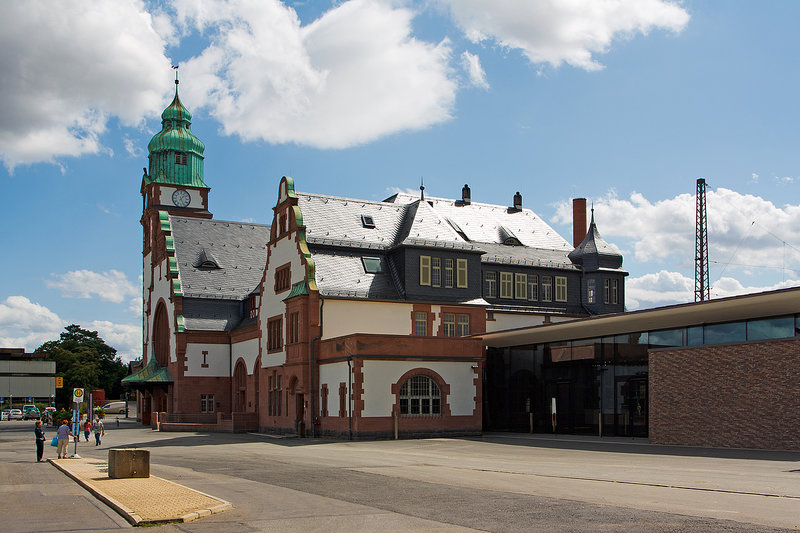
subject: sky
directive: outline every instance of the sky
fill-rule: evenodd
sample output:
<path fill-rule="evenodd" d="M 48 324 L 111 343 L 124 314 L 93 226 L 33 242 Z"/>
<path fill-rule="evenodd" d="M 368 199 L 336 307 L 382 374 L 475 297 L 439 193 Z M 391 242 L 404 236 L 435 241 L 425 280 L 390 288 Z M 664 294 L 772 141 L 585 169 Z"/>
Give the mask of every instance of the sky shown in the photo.
<path fill-rule="evenodd" d="M 711 298 L 800 285 L 800 127 L 800 31 L 800 2 L 622 0 L 307 0 L 177 0 L 173 2 L 68 0 L 0 1 L 0 17 L 0 177 L 5 205 L 0 214 L 5 259 L 0 266 L 0 346 L 34 349 L 73 323 L 98 332 L 126 361 L 141 356 L 141 180 L 149 139 L 160 130 L 160 115 L 175 93 L 173 64 L 179 66 L 181 100 L 193 115 L 192 130 L 205 145 L 205 181 L 210 187 L 210 209 L 217 219 L 269 224 L 281 175 L 293 176 L 297 190 L 380 201 L 398 191 L 417 191 L 422 179 L 427 196 L 459 198 L 462 185 L 470 184 L 473 201 L 511 206 L 513 193 L 569 241 L 572 234 L 571 198 L 587 197 L 601 235 L 624 254 L 627 310 L 694 301 L 695 180 L 706 178 Z"/>

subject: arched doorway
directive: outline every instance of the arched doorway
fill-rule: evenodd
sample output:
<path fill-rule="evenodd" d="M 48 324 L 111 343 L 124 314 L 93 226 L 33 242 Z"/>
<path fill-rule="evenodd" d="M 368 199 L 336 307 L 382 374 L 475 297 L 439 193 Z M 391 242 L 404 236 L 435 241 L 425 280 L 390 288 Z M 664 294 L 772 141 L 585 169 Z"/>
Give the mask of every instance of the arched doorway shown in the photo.
<path fill-rule="evenodd" d="M 246 411 L 246 383 L 247 373 L 243 361 L 239 360 L 235 366 L 234 377 L 234 412 L 242 412 Z"/>

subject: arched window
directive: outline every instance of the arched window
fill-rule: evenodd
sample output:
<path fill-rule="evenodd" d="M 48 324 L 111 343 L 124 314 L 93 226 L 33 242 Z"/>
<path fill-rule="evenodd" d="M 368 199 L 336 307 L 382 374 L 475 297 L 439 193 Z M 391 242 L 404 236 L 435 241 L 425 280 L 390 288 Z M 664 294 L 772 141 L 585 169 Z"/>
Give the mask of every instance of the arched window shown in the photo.
<path fill-rule="evenodd" d="M 402 386 L 400 392 L 400 415 L 441 415 L 441 394 L 438 385 L 428 377 L 419 375 L 410 377 Z"/>
<path fill-rule="evenodd" d="M 167 366 L 169 362 L 170 348 L 170 333 L 168 313 L 165 306 L 162 301 L 157 307 L 154 320 L 153 333 L 153 343 L 156 362 L 161 366 Z"/>

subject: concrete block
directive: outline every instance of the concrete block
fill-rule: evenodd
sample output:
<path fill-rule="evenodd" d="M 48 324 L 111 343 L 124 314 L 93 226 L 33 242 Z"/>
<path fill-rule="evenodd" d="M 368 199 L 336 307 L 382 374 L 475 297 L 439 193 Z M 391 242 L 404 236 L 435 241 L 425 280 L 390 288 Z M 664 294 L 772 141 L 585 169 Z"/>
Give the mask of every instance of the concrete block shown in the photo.
<path fill-rule="evenodd" d="M 131 448 L 129 449 L 110 449 L 108 457 L 108 474 L 110 478 L 118 479 L 123 478 L 150 478 L 150 450 Z"/>

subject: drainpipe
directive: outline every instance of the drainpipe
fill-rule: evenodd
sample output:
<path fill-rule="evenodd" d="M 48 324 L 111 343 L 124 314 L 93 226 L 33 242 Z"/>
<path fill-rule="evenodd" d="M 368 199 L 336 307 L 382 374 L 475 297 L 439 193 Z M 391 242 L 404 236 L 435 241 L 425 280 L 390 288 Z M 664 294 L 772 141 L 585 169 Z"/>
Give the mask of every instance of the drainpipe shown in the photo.
<path fill-rule="evenodd" d="M 233 343 L 229 342 L 229 391 L 230 407 L 231 419 L 232 421 L 232 416 L 234 403 L 233 392 L 232 367 L 232 344 Z M 216 411 L 216 405 L 215 407 L 215 413 Z"/>
<path fill-rule="evenodd" d="M 351 360 L 352 356 L 347 356 L 348 372 L 348 398 L 347 396 L 348 404 L 348 416 L 349 438 L 352 442 L 352 411 L 351 407 L 352 395 L 352 377 Z"/>
<path fill-rule="evenodd" d="M 320 335 L 317 336 L 311 339 L 310 348 L 310 381 L 311 403 L 311 417 L 312 437 L 316 438 L 317 434 L 317 430 L 315 422 L 316 418 L 315 401 L 317 390 L 315 384 L 315 370 L 314 347 L 315 341 L 320 341 L 322 334 L 322 320 L 324 304 L 324 299 L 320 296 Z"/>

